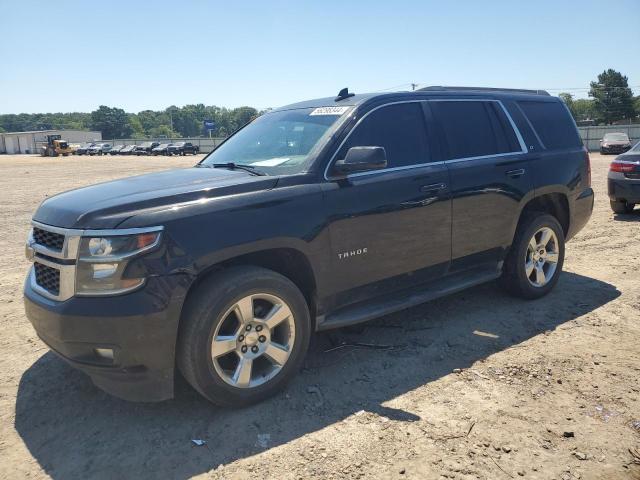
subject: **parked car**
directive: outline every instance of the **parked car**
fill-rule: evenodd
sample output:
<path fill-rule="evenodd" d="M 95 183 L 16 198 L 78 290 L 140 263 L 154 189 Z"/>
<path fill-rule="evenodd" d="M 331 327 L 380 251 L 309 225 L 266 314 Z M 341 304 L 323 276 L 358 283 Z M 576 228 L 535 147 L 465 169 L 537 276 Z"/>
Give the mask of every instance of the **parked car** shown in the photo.
<path fill-rule="evenodd" d="M 168 155 L 169 153 L 169 148 L 170 144 L 166 143 L 162 143 L 164 144 L 160 144 L 151 150 L 151 154 L 155 156 L 156 155 Z"/>
<path fill-rule="evenodd" d="M 98 143 L 91 147 L 87 150 L 87 154 L 91 156 L 96 155 L 101 155 L 109 153 L 112 147 L 112 145 L 108 143 Z"/>
<path fill-rule="evenodd" d="M 118 144 L 120 145 L 115 145 L 109 150 L 109 154 L 112 155 L 119 155 L 121 149 L 124 148 L 124 145 Z"/>
<path fill-rule="evenodd" d="M 194 145 L 190 142 L 175 142 L 177 143 L 170 144 L 168 150 L 169 155 L 181 155 L 190 154 L 194 155 L 199 153 L 199 147 L 196 145 Z"/>
<path fill-rule="evenodd" d="M 91 142 L 89 143 L 85 143 L 81 145 L 76 149 L 75 154 L 80 155 L 82 155 L 87 154 L 88 150 L 96 145 L 95 143 Z"/>
<path fill-rule="evenodd" d="M 618 214 L 631 213 L 636 204 L 640 204 L 640 141 L 634 147 L 625 153 L 620 155 L 611 163 L 608 175 L 608 193 L 610 200 L 610 206 L 614 213 Z"/>
<path fill-rule="evenodd" d="M 563 101 L 540 91 L 432 87 L 411 92 L 352 95 L 345 88 L 338 96 L 299 103 L 265 113 L 235 133 L 194 167 L 155 173 L 94 185 L 47 198 L 35 212 L 26 251 L 33 264 L 24 290 L 26 314 L 42 340 L 75 367 L 88 373 L 99 387 L 121 398 L 143 401 L 162 400 L 173 396 L 175 368 L 204 396 L 216 404 L 238 407 L 257 402 L 281 390 L 302 365 L 313 332 L 355 324 L 498 278 L 509 293 L 528 299 L 541 298 L 553 289 L 562 271 L 566 242 L 585 226 L 593 209 L 589 156 Z"/>
<path fill-rule="evenodd" d="M 626 133 L 606 133 L 600 143 L 600 154 L 619 154 L 627 151 L 631 149 L 631 141 Z"/>
<path fill-rule="evenodd" d="M 159 145 L 159 142 L 146 142 L 142 144 L 135 147 L 132 153 L 135 155 L 150 155 L 153 149 Z"/>
<path fill-rule="evenodd" d="M 121 155 L 131 155 L 136 147 L 136 145 L 127 145 L 120 149 L 118 153 Z"/>

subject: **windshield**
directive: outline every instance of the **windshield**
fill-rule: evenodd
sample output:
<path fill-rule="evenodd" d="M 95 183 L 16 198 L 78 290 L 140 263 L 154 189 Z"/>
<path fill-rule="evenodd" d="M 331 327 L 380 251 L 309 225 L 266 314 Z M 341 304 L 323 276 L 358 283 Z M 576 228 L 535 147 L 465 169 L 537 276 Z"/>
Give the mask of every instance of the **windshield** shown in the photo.
<path fill-rule="evenodd" d="M 206 165 L 232 163 L 250 165 L 262 172 L 272 175 L 284 175 L 300 173 L 306 171 L 315 152 L 324 142 L 324 137 L 330 135 L 330 129 L 351 108 L 347 107 L 331 107 L 327 108 L 310 108 L 282 111 L 264 114 L 239 131 L 207 156 L 202 163 Z"/>
<path fill-rule="evenodd" d="M 629 141 L 629 139 L 627 135 L 623 133 L 609 133 L 604 136 L 604 140 L 609 141 Z"/>
<path fill-rule="evenodd" d="M 640 152 L 640 142 L 638 142 L 631 150 L 631 151 L 636 152 Z"/>

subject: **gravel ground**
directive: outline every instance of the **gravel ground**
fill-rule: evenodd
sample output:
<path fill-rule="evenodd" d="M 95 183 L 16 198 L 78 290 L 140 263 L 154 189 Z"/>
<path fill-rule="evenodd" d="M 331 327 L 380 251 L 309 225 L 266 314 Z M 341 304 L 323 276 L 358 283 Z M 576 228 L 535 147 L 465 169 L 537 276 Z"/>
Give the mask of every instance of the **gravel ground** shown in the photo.
<path fill-rule="evenodd" d="M 567 246 L 565 270 L 555 290 L 542 300 L 528 302 L 509 297 L 492 283 L 371 322 L 361 329 L 342 330 L 317 336 L 302 372 L 285 392 L 262 404 L 242 410 L 224 411 L 208 404 L 181 382 L 175 400 L 154 404 L 134 404 L 115 399 L 95 388 L 88 378 L 59 361 L 39 340 L 24 315 L 20 289 L 28 267 L 23 250 L 31 213 L 48 194 L 119 177 L 193 164 L 194 158 L 73 157 L 52 159 L 27 156 L 1 156 L 0 227 L 0 272 L 0 478 L 267 478 L 290 479 L 306 478 L 589 479 L 640 479 L 640 327 L 638 321 L 640 314 L 640 212 L 613 218 L 606 195 L 606 170 L 611 157 L 591 155 L 596 203 L 591 223 Z M 379 350 L 349 346 L 350 341 L 388 347 Z M 197 447 L 191 439 L 203 439 L 207 444 Z"/>

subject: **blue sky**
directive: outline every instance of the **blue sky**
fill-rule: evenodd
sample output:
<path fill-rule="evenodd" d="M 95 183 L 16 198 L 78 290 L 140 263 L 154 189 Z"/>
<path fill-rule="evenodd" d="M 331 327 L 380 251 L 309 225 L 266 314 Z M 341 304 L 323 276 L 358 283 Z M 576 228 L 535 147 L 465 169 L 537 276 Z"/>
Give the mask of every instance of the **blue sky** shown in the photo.
<path fill-rule="evenodd" d="M 554 94 L 564 90 L 585 98 L 589 81 L 606 68 L 614 68 L 627 75 L 636 95 L 640 93 L 640 0 L 562 2 L 558 1 L 377 1 L 196 1 L 63 1 L 0 0 L 0 113 L 71 111 L 90 111 L 103 104 L 133 112 L 194 103 L 232 107 L 247 105 L 259 108 L 274 107 L 304 99 L 334 95 L 344 85 L 357 92 L 407 88 L 411 82 L 427 85 L 469 85 L 551 89 Z"/>

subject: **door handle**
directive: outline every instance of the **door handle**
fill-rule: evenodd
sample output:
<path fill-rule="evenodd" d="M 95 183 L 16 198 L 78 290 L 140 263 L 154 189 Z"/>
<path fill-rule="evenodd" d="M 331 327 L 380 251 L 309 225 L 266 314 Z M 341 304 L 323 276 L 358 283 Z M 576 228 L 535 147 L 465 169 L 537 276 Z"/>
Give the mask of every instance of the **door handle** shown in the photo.
<path fill-rule="evenodd" d="M 446 184 L 442 183 L 435 183 L 433 184 L 425 185 L 420 188 L 420 191 L 424 193 L 427 192 L 435 192 L 446 189 Z"/>
<path fill-rule="evenodd" d="M 508 176 L 512 178 L 518 178 L 525 174 L 525 169 L 523 168 L 519 169 L 516 169 L 507 171 L 506 174 Z"/>

